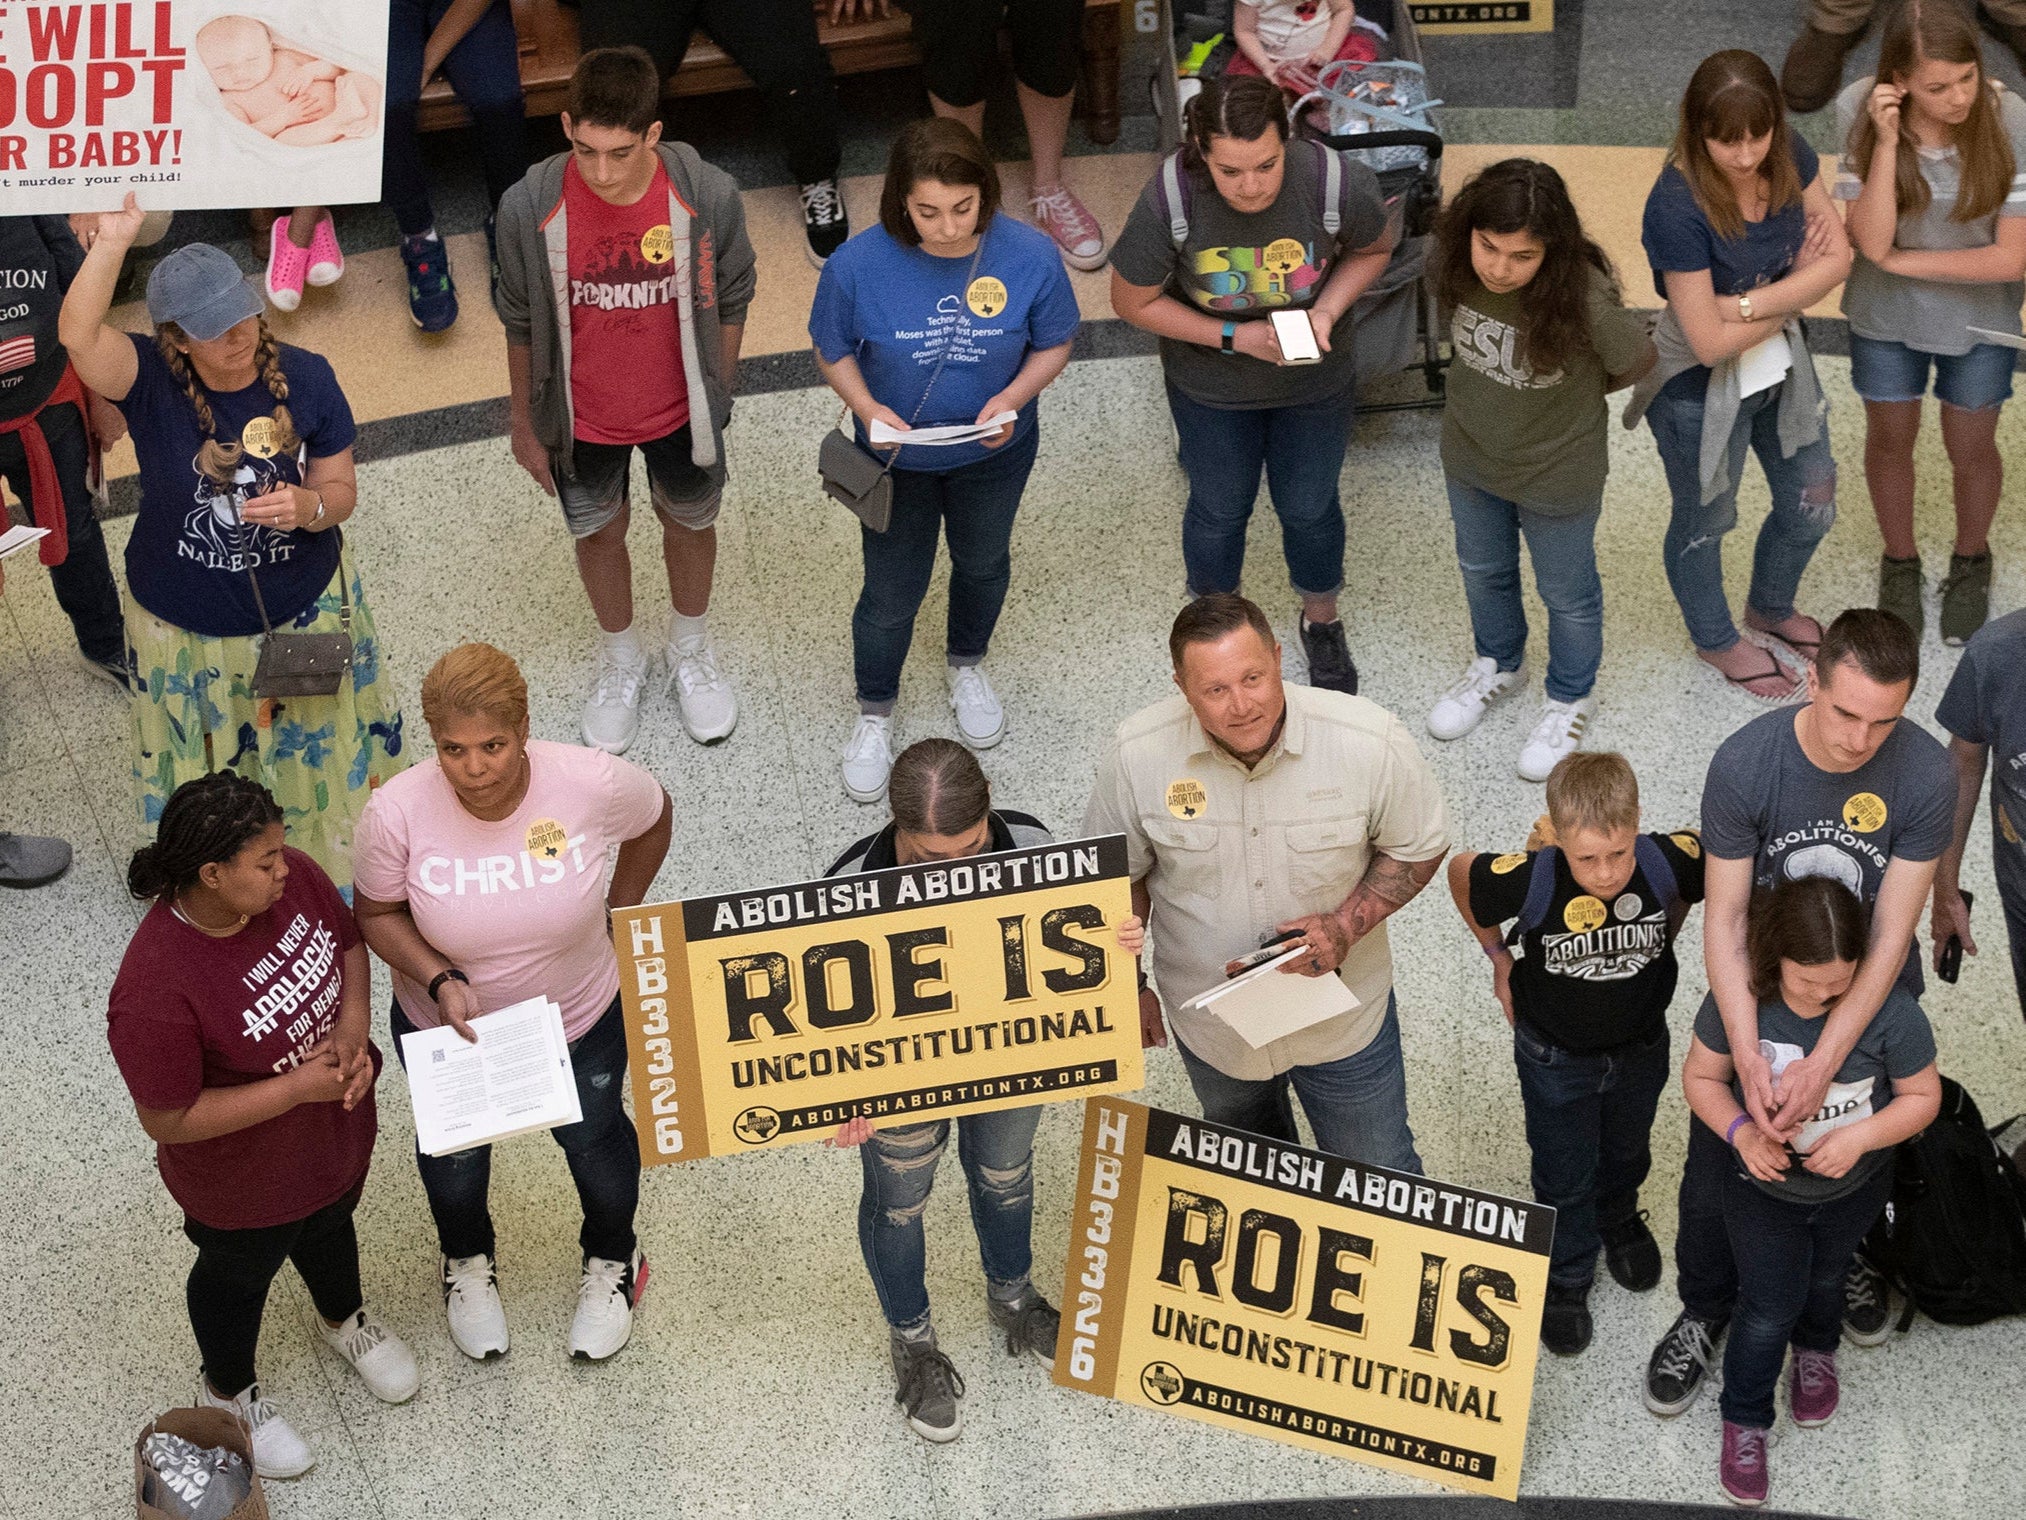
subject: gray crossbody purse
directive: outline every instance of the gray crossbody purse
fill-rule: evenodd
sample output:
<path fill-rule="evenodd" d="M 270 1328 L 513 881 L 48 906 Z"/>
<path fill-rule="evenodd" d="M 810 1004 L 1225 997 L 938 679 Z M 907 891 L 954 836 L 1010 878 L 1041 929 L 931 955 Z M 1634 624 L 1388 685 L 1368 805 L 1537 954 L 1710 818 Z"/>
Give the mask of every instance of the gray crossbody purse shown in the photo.
<path fill-rule="evenodd" d="M 264 631 L 250 690 L 256 697 L 295 697 L 336 695 L 351 667 L 355 647 L 350 633 L 351 613 L 348 588 L 342 565 L 342 541 L 340 537 L 339 575 L 341 631 L 334 633 L 276 632 L 272 627 L 249 555 L 246 569 Z M 245 555 L 243 522 L 237 524 L 240 552 Z"/>
<path fill-rule="evenodd" d="M 890 475 L 901 446 L 896 444 L 884 463 L 859 445 L 853 435 L 838 430 L 850 412 L 847 405 L 819 447 L 818 470 L 825 492 L 848 508 L 871 532 L 885 533 L 891 521 L 893 484 Z M 936 363 L 908 425 L 911 429 L 918 421 L 957 336 L 953 331 Z M 966 289 L 975 278 L 984 241 L 982 233 L 965 278 Z"/>

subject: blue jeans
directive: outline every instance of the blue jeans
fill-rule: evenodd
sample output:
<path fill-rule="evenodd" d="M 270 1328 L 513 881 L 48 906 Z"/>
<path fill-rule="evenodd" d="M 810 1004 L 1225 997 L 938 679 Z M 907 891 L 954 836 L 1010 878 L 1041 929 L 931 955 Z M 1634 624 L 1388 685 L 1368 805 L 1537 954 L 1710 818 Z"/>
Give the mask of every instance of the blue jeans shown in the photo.
<path fill-rule="evenodd" d="M 916 1332 L 930 1320 L 930 1306 L 925 1283 L 925 1235 L 922 1218 L 954 1122 L 984 1274 L 993 1296 L 1010 1299 L 1027 1285 L 1030 1271 L 1033 1198 L 1032 1144 L 1040 1114 L 1038 1106 L 991 1111 L 878 1131 L 860 1148 L 864 1181 L 859 1210 L 859 1234 L 863 1256 L 887 1321 L 895 1330 Z"/>
<path fill-rule="evenodd" d="M 1549 1282 L 1557 1287 L 1586 1288 L 1593 1282 L 1602 1233 L 1632 1221 L 1637 1213 L 1639 1188 L 1650 1171 L 1650 1133 L 1658 1101 L 1670 1075 L 1668 1035 L 1664 1029 L 1655 1040 L 1596 1053 L 1577 1053 L 1555 1046 L 1522 1022 L 1514 1030 L 1514 1054 L 1523 1100 L 1534 1196 L 1557 1210 Z"/>
<path fill-rule="evenodd" d="M 1338 487 L 1355 406 L 1350 393 L 1315 404 L 1250 410 L 1219 409 L 1194 401 L 1170 383 L 1166 389 L 1179 440 L 1180 461 L 1190 483 L 1182 536 L 1188 590 L 1193 596 L 1239 590 L 1249 521 L 1258 494 L 1262 469 L 1281 525 L 1284 555 L 1294 590 L 1307 595 L 1334 595 L 1342 586 L 1346 534 Z"/>
<path fill-rule="evenodd" d="M 1723 1208 L 1724 1186 L 1738 1163 L 1726 1142 L 1691 1114 L 1685 1161 L 1679 1188 L 1676 1244 L 1677 1290 L 1684 1309 L 1705 1321 L 1727 1321 L 1733 1313 L 1738 1295 L 1737 1271 L 1725 1232 Z"/>
<path fill-rule="evenodd" d="M 443 61 L 442 73 L 473 118 L 475 142 L 487 192 L 486 214 L 491 217 L 504 193 L 526 173 L 528 162 L 517 36 L 509 0 L 495 0 Z M 432 30 L 450 8 L 451 0 L 390 0 L 382 199 L 394 213 L 400 233 L 413 237 L 429 230 L 435 221 L 419 147 L 417 124 L 424 47 Z"/>
<path fill-rule="evenodd" d="M 2013 348 L 1981 343 L 1962 355 L 1930 354 L 1897 342 L 1867 338 L 1853 332 L 1849 336 L 1852 386 L 1866 402 L 1897 403 L 1921 400 L 1927 393 L 1931 368 L 1936 396 L 1943 404 L 1969 411 L 1988 410 L 2002 405 L 2012 394 Z"/>
<path fill-rule="evenodd" d="M 1521 593 L 1519 549 L 1523 531 L 1532 560 L 1536 583 L 1549 614 L 1546 694 L 1553 700 L 1571 703 L 1591 693 L 1603 654 L 1603 592 L 1593 544 L 1602 501 L 1575 513 L 1553 515 L 1539 512 L 1451 478 L 1446 483 L 1455 532 L 1457 555 L 1471 617 L 1476 655 L 1493 660 L 1502 672 L 1520 668 L 1529 634 Z"/>
<path fill-rule="evenodd" d="M 1364 1049 L 1331 1063 L 1295 1067 L 1274 1078 L 1258 1081 L 1231 1077 L 1196 1056 L 1178 1037 L 1176 1043 L 1206 1119 L 1291 1145 L 1300 1144 L 1288 1092 L 1291 1085 L 1315 1133 L 1318 1150 L 1369 1165 L 1416 1174 L 1423 1172 L 1409 1124 L 1396 1001 L 1391 991 L 1380 1030 Z"/>
<path fill-rule="evenodd" d="M 1889 1166 L 1854 1192 L 1825 1203 L 1798 1203 L 1775 1198 L 1732 1166 L 1722 1195 L 1724 1221 L 1739 1275 L 1739 1297 L 1725 1350 L 1721 1407 L 1723 1419 L 1746 1427 L 1770 1428 L 1774 1414 L 1774 1395 L 1789 1345 L 1811 1351 L 1834 1353 L 1840 1337 L 1846 1273 L 1857 1246 L 1883 1209 L 1892 1185 Z"/>
<path fill-rule="evenodd" d="M 1788 458 L 1782 456 L 1776 418 L 1784 383 L 1744 399 L 1728 445 L 1725 488 L 1710 502 L 1701 502 L 1700 456 L 1704 411 L 1702 396 L 1656 395 L 1648 411 L 1672 497 L 1672 512 L 1663 545 L 1667 575 L 1696 648 L 1714 653 L 1730 648 L 1739 638 L 1724 591 L 1722 539 L 1736 524 L 1737 491 L 1748 450 L 1757 455 L 1770 490 L 1771 508 L 1757 538 L 1747 607 L 1769 623 L 1793 615 L 1799 583 L 1817 546 L 1836 518 L 1836 469 L 1826 433 Z"/>
<path fill-rule="evenodd" d="M 569 1047 L 583 1119 L 549 1132 L 565 1155 L 584 1213 L 579 1242 L 584 1255 L 625 1262 L 637 1244 L 634 1229 L 641 1167 L 638 1136 L 621 1103 L 626 1086 L 627 1051 L 621 1002 L 616 997 L 597 1023 Z M 444 1256 L 456 1258 L 479 1254 L 497 1256 L 489 1205 L 490 1145 L 437 1158 L 417 1152 L 419 1170 Z M 416 1029 L 395 1001 L 389 1014 L 395 1051 L 401 1052 L 401 1036 Z"/>
<path fill-rule="evenodd" d="M 864 582 L 851 620 L 857 697 L 865 711 L 890 712 L 898 696 L 900 675 L 911 643 L 914 624 L 933 572 L 939 535 L 947 538 L 951 556 L 946 650 L 951 666 L 976 665 L 984 659 L 1011 581 L 1010 540 L 1015 517 L 1038 450 L 1039 422 L 1025 434 L 977 462 L 947 471 L 893 470 L 892 518 L 884 534 L 861 527 Z"/>
<path fill-rule="evenodd" d="M 76 406 L 67 403 L 44 408 L 38 420 L 61 488 L 69 548 L 64 563 L 50 568 L 49 577 L 57 602 L 70 621 L 81 653 L 98 663 L 124 667 L 128 665 L 123 615 L 118 587 L 111 570 L 105 538 L 86 481 L 89 453 L 83 420 Z M 31 500 L 26 450 L 19 434 L 0 434 L 0 473 L 21 503 Z M 4 509 L 0 509 L 0 528 L 5 526 Z"/>

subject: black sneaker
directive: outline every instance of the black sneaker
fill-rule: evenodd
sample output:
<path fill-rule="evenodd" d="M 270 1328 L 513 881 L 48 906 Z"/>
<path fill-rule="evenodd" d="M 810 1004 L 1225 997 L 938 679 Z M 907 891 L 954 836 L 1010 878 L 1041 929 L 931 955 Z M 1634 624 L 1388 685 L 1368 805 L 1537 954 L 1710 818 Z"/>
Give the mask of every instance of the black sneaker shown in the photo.
<path fill-rule="evenodd" d="M 1341 620 L 1316 625 L 1302 616 L 1299 620 L 1299 636 L 1309 668 L 1309 685 L 1354 696 L 1358 690 L 1358 672 L 1348 649 Z"/>
<path fill-rule="evenodd" d="M 911 1427 L 925 1439 L 939 1444 L 953 1440 L 961 1433 L 962 1421 L 959 1405 L 965 1385 L 948 1357 L 939 1350 L 932 1332 L 926 1339 L 915 1341 L 892 1335 L 890 1349 L 897 1385 L 896 1400 Z"/>
<path fill-rule="evenodd" d="M 1006 1305 L 995 1299 L 988 1299 L 990 1315 L 995 1326 L 1005 1334 L 1007 1349 L 1014 1357 L 1029 1353 L 1046 1369 L 1053 1371 L 1061 1316 L 1045 1299 L 1030 1287 L 1017 1305 Z"/>
<path fill-rule="evenodd" d="M 1704 1321 L 1684 1309 L 1656 1347 L 1650 1360 L 1643 1393 L 1647 1407 L 1657 1415 L 1674 1416 L 1686 1410 L 1696 1399 L 1715 1358 L 1715 1345 L 1727 1326 L 1728 1320 Z"/>
<path fill-rule="evenodd" d="M 847 213 L 836 181 L 833 177 L 800 186 L 800 194 L 808 256 L 814 267 L 822 268 L 828 259 L 849 237 Z"/>
<path fill-rule="evenodd" d="M 1563 1356 L 1573 1356 L 1583 1351 L 1592 1340 L 1593 1322 L 1588 1306 L 1589 1284 L 1578 1287 L 1562 1287 L 1549 1283 L 1541 1328 L 1541 1341 L 1550 1351 Z"/>
<path fill-rule="evenodd" d="M 1660 1250 L 1646 1222 L 1646 1212 L 1641 1210 L 1623 1224 L 1601 1231 L 1607 1268 L 1613 1280 L 1628 1291 L 1645 1292 L 1655 1287 L 1660 1280 L 1662 1265 Z"/>
<path fill-rule="evenodd" d="M 1885 1278 L 1860 1254 L 1853 1259 L 1846 1275 L 1844 1288 L 1843 1337 L 1861 1346 L 1874 1346 L 1882 1343 L 1891 1336 L 1891 1289 Z"/>
<path fill-rule="evenodd" d="M 399 249 L 407 274 L 408 296 L 412 319 L 424 333 L 443 332 L 454 324 L 458 315 L 458 304 L 445 246 L 438 236 L 426 235 L 401 236 Z"/>

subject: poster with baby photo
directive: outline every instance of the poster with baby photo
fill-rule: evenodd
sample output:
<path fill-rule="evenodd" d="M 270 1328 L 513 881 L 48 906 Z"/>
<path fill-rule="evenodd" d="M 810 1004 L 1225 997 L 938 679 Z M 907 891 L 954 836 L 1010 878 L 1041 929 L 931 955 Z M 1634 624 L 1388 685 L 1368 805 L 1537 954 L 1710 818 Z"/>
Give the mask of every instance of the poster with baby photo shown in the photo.
<path fill-rule="evenodd" d="M 12 215 L 114 209 L 131 190 L 143 209 L 266 207 L 371 202 L 379 199 L 389 0 L 12 0 L 0 5 L 0 201 Z"/>

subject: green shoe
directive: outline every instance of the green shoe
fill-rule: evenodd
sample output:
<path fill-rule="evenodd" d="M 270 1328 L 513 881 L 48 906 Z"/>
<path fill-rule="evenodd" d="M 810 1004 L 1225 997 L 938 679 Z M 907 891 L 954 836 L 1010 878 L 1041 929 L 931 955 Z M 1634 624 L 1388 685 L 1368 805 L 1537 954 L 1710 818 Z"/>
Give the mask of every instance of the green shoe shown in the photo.
<path fill-rule="evenodd" d="M 1923 581 L 1920 556 L 1906 559 L 1885 556 L 1881 558 L 1879 575 L 1878 608 L 1896 615 L 1911 628 L 1918 638 L 1924 628 Z"/>
<path fill-rule="evenodd" d="M 1988 551 L 1974 556 L 1951 555 L 1949 570 L 1940 585 L 1942 639 L 1946 645 L 1959 646 L 1967 642 L 1988 619 L 1992 558 Z"/>

